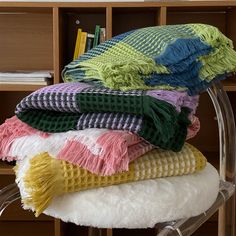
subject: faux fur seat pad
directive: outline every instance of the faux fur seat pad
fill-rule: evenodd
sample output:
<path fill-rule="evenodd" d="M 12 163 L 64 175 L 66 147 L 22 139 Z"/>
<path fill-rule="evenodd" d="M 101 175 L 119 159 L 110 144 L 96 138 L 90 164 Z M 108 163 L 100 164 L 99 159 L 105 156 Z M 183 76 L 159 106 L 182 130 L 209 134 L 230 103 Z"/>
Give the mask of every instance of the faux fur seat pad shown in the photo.
<path fill-rule="evenodd" d="M 155 223 L 174 220 L 187 217 L 195 216 L 207 210 L 213 203 L 218 195 L 219 187 L 219 176 L 217 171 L 209 162 L 203 171 L 190 175 L 156 179 L 124 184 L 102 188 L 94 189 L 75 193 L 65 194 L 55 198 L 50 206 L 45 210 L 45 214 L 61 219 L 66 222 L 72 222 L 79 225 L 92 226 L 102 228 L 141 228 L 154 227 Z M 24 187 L 20 184 L 21 194 L 24 194 Z M 23 208 L 30 208 L 28 205 Z"/>

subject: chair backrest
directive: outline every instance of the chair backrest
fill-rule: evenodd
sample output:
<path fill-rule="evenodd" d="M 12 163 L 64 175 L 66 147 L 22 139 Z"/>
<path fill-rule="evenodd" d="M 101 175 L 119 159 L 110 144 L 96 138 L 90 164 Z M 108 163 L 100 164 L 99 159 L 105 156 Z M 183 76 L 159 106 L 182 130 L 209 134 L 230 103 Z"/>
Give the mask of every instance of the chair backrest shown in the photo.
<path fill-rule="evenodd" d="M 219 134 L 219 168 L 220 178 L 225 181 L 232 182 L 235 186 L 236 180 L 236 138 L 235 121 L 234 116 L 230 102 L 228 96 L 220 82 L 215 84 L 210 88 L 207 91 L 211 99 L 214 106 L 217 118 Z M 226 236 L 231 235 L 235 235 L 235 193 L 219 211 L 219 221 L 218 228 L 219 232 L 218 235 Z"/>

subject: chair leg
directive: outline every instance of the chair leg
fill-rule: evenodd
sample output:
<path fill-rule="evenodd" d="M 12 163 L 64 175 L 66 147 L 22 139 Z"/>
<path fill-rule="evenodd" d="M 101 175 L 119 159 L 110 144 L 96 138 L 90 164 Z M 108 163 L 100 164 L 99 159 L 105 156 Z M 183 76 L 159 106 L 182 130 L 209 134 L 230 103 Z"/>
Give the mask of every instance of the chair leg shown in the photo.
<path fill-rule="evenodd" d="M 112 229 L 101 229 L 90 227 L 88 229 L 88 236 L 112 236 L 113 234 Z"/>

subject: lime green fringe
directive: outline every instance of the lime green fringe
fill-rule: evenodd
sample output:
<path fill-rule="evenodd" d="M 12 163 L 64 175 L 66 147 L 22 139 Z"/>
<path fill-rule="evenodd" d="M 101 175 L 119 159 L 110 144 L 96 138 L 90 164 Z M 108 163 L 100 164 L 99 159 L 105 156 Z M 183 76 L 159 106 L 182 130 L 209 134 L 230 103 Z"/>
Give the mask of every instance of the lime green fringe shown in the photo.
<path fill-rule="evenodd" d="M 202 24 L 191 24 L 191 27 L 195 33 L 199 36 L 202 41 L 210 45 L 215 49 L 210 54 L 199 57 L 199 62 L 200 60 L 203 65 L 200 71 L 200 79 L 210 81 L 216 77 L 214 76 L 236 71 L 236 53 L 233 49 L 233 42 L 222 33 L 216 27 Z"/>

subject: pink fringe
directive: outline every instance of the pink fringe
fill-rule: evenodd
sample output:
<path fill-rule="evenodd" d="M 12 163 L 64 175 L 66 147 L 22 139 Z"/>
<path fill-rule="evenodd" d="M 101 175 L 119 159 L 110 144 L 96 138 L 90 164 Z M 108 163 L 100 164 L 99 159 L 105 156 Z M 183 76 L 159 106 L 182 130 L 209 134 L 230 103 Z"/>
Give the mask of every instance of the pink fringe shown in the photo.
<path fill-rule="evenodd" d="M 13 118 L 6 119 L 5 123 L 3 123 L 0 127 L 0 159 L 4 160 L 11 161 L 15 159 L 15 157 L 13 157 L 9 156 L 9 153 L 11 146 L 15 139 L 24 136 L 34 134 L 38 134 L 42 137 L 45 138 L 49 136 L 49 134 L 37 130 L 33 128 L 19 120 L 16 116 L 11 117 Z"/>
<path fill-rule="evenodd" d="M 101 158 L 105 161 L 106 165 L 106 170 L 103 175 L 109 175 L 117 172 L 117 167 L 119 168 L 121 165 L 123 170 L 128 170 L 129 161 L 128 152 L 128 146 L 134 145 L 135 144 L 141 141 L 141 138 L 137 135 L 129 132 L 119 131 L 109 131 L 98 138 L 97 142 L 102 148 Z"/>
<path fill-rule="evenodd" d="M 59 159 L 64 160 L 77 165 L 88 170 L 93 173 L 100 175 L 111 175 L 123 171 L 127 171 L 128 169 L 129 162 L 133 160 L 142 155 L 153 148 L 153 146 L 140 139 L 137 135 L 126 132 L 120 131 L 109 131 L 98 138 L 97 142 L 101 147 L 101 152 L 97 155 L 93 154 L 85 145 L 80 142 L 76 140 L 72 140 L 68 141 L 64 147 L 59 153 L 57 157 Z"/>
<path fill-rule="evenodd" d="M 58 159 L 67 161 L 73 164 L 79 165 L 80 166 L 94 173 L 99 173 L 104 167 L 104 160 L 100 158 L 92 153 L 90 151 L 86 146 L 78 141 L 73 140 L 69 140 L 64 147 L 59 153 L 57 156 Z"/>
<path fill-rule="evenodd" d="M 192 122 L 190 126 L 188 126 L 188 130 L 186 140 L 187 140 L 194 137 L 199 132 L 200 128 L 200 122 L 198 118 L 199 117 L 193 116 L 192 118 Z"/>

